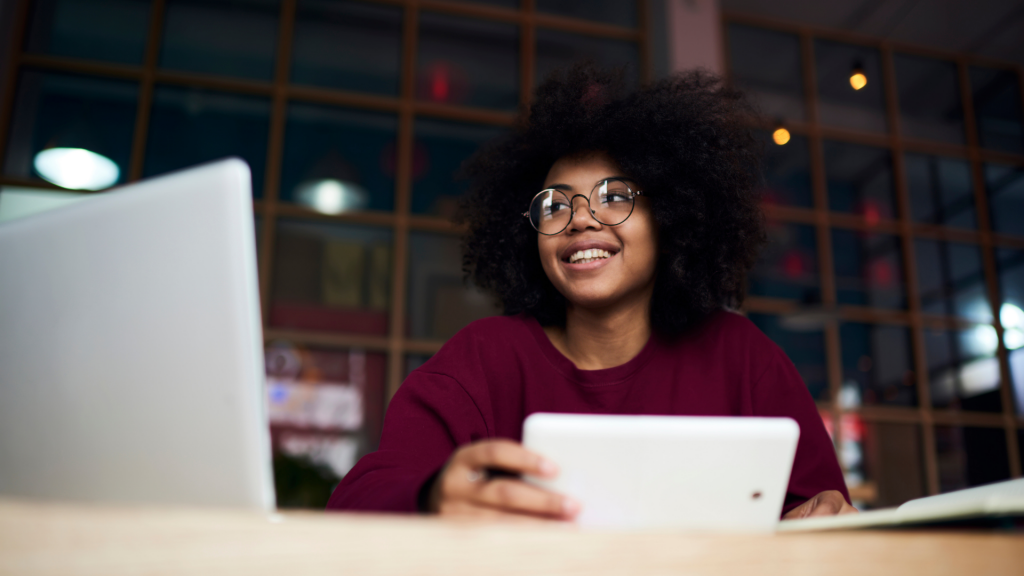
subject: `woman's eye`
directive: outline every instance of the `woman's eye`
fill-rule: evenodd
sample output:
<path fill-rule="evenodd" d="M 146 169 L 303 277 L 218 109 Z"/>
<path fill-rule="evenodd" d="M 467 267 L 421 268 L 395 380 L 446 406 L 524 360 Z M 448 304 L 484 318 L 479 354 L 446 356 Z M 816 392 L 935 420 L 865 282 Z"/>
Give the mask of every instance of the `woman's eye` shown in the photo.
<path fill-rule="evenodd" d="M 549 208 L 549 213 L 555 213 L 563 210 L 567 210 L 569 207 L 568 205 L 560 202 L 552 202 Z"/>
<path fill-rule="evenodd" d="M 609 203 L 624 202 L 629 202 L 631 198 L 628 192 L 609 192 L 605 198 L 605 202 Z"/>

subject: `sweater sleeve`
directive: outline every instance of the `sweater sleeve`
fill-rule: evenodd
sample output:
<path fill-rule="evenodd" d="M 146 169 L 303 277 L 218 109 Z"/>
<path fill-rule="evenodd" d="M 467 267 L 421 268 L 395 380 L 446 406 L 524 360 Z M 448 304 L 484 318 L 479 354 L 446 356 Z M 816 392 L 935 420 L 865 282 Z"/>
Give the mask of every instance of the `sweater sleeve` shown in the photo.
<path fill-rule="evenodd" d="M 773 354 L 767 367 L 754 386 L 754 408 L 757 416 L 791 417 L 800 427 L 800 434 L 783 509 L 783 514 L 823 491 L 832 490 L 840 491 L 848 503 L 850 499 L 831 439 L 826 431 L 818 410 L 799 373 L 783 352 L 772 344 L 777 353 Z"/>
<path fill-rule="evenodd" d="M 419 369 L 408 377 L 390 402 L 385 418 L 379 450 L 363 457 L 344 478 L 332 495 L 327 506 L 327 510 L 352 510 L 386 512 L 417 512 L 417 495 L 424 482 L 439 470 L 457 447 L 489 436 L 485 421 L 475 402 L 462 386 L 452 377 Z"/>

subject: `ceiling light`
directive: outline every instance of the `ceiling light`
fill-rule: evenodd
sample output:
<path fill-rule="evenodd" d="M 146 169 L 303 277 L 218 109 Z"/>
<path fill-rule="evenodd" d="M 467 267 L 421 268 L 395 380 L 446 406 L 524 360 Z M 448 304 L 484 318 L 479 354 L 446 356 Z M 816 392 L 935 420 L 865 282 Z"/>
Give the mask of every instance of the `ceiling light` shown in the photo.
<path fill-rule="evenodd" d="M 859 91 L 867 85 L 868 81 L 862 65 L 860 62 L 856 62 L 853 66 L 849 80 L 851 87 L 855 90 Z"/>
<path fill-rule="evenodd" d="M 786 144 L 790 141 L 791 137 L 790 132 L 785 128 L 780 126 L 774 131 L 772 136 L 773 140 L 777 145 L 781 146 Z"/>
<path fill-rule="evenodd" d="M 356 183 L 332 179 L 323 179 L 301 184 L 296 191 L 296 198 L 299 203 L 321 213 L 328 214 L 336 214 L 365 208 L 368 202 L 368 192 Z"/>
<path fill-rule="evenodd" d="M 63 188 L 81 190 L 100 190 L 114 185 L 120 177 L 120 169 L 116 163 L 104 156 L 83 148 L 49 148 L 39 152 L 34 158 L 34 168 L 42 178 Z"/>

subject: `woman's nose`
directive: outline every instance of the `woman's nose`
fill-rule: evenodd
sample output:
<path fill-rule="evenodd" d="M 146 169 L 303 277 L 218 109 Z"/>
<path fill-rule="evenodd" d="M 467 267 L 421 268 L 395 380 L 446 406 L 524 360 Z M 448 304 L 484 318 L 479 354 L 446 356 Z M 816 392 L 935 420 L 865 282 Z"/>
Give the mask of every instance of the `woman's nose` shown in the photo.
<path fill-rule="evenodd" d="M 570 229 L 575 230 L 584 230 L 588 228 L 598 229 L 602 227 L 601 223 L 596 220 L 591 207 L 589 203 L 589 199 L 582 195 L 576 195 L 571 200 L 572 208 L 573 212 L 570 224 Z"/>

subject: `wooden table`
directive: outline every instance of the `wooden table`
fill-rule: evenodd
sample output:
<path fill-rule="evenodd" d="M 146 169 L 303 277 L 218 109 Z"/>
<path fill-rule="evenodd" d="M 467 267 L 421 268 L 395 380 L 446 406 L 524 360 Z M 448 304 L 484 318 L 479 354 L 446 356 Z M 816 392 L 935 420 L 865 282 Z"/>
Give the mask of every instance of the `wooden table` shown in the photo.
<path fill-rule="evenodd" d="M 860 531 L 837 533 L 758 535 L 704 535 L 673 533 L 621 533 L 582 531 L 570 526 L 539 524 L 495 524 L 416 517 L 310 513 L 260 514 L 234 511 L 135 507 L 108 507 L 0 500 L 0 574 L 35 575 L 223 575 L 316 575 L 431 574 L 487 576 L 515 573 L 600 575 L 669 574 L 813 574 L 873 576 L 877 574 L 968 574 L 972 576 L 1024 573 L 1024 534 L 1001 533 Z"/>

